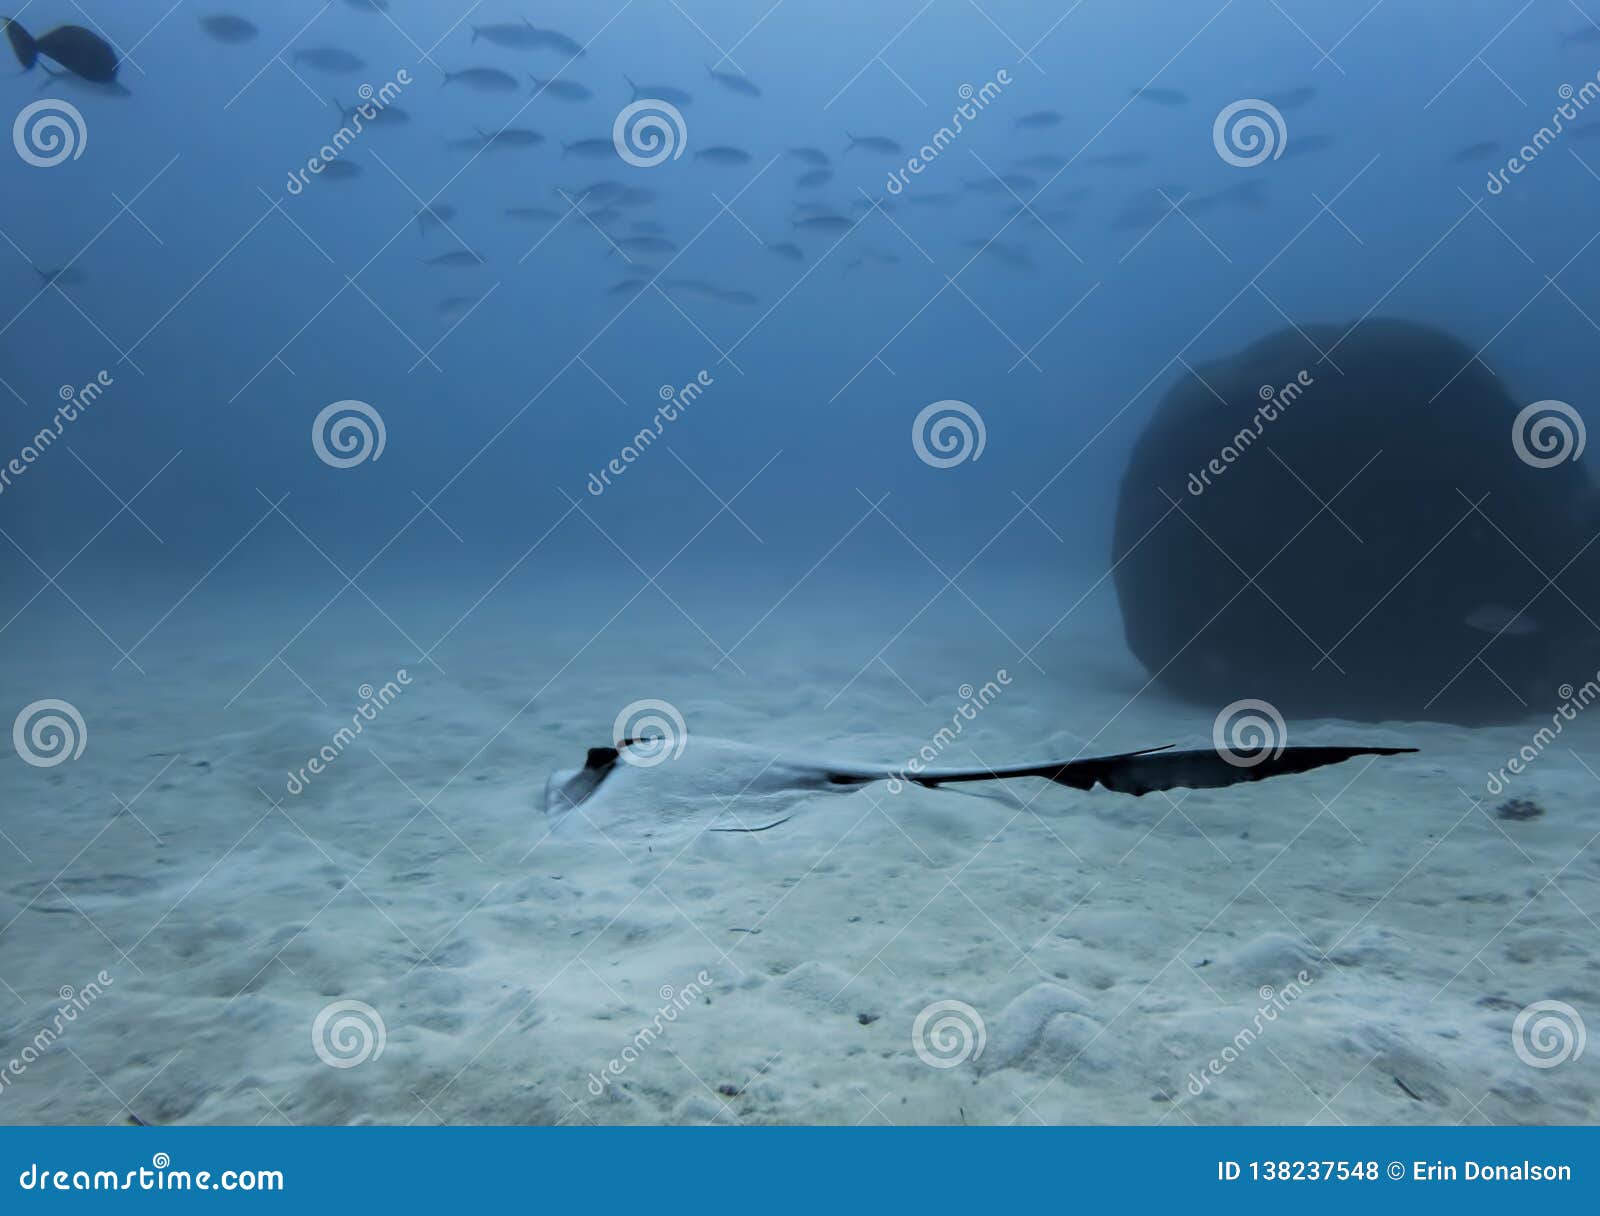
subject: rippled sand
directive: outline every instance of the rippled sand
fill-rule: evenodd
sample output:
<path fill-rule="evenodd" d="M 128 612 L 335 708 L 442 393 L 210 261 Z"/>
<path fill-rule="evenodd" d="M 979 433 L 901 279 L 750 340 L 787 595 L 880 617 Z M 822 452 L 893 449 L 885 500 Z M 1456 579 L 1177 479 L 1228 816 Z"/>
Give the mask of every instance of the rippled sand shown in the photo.
<path fill-rule="evenodd" d="M 1593 953 L 1600 899 L 1595 747 L 1600 721 L 1578 720 L 1510 792 L 1488 799 L 1484 775 L 1529 741 L 1536 724 L 1475 732 L 1431 725 L 1290 722 L 1290 741 L 1416 744 L 1423 754 L 1225 790 L 1134 799 L 1025 781 L 987 791 L 868 788 L 742 803 L 735 785 L 661 799 L 662 818 L 545 817 L 536 805 L 548 772 L 576 765 L 631 701 L 663 699 L 699 734 L 901 763 L 956 720 L 963 693 L 1007 672 L 1010 683 L 941 750 L 944 763 L 996 763 L 1209 738 L 1213 713 L 1156 694 L 1119 642 L 1112 604 L 1099 594 L 1057 627 L 1033 596 L 984 593 L 988 622 L 957 595 L 869 598 L 840 579 L 773 605 L 783 588 L 723 589 L 684 617 L 654 592 L 578 597 L 514 578 L 475 608 L 491 579 L 443 594 L 405 585 L 329 598 L 200 590 L 133 652 L 142 676 L 77 620 L 6 652 L 12 701 L 60 697 L 81 711 L 89 737 L 81 757 L 47 769 L 0 757 L 0 1058 L 0 1119 L 16 1122 L 826 1122 L 1577 1122 L 1600 1118 L 1593 1054 L 1549 1068 L 1523 1062 L 1512 1039 L 1517 1011 L 1541 1000 L 1600 1010 L 1600 975 Z M 126 646 L 174 600 L 150 595 L 99 619 Z M 1494 808 L 1513 794 L 1536 802 L 1540 817 L 1500 820 Z M 367 687 L 387 704 L 346 738 Z M 326 746 L 334 758 L 291 793 L 289 780 Z M 759 834 L 705 831 L 792 815 Z"/>

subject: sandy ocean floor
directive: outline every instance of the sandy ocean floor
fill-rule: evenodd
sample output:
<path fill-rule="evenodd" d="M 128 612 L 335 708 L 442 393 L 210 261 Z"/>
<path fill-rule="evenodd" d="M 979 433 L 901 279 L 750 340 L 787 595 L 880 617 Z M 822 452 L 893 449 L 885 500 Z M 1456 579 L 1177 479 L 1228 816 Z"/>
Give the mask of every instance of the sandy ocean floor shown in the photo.
<path fill-rule="evenodd" d="M 1484 776 L 1529 741 L 1536 724 L 1475 731 L 1433 725 L 1290 722 L 1290 742 L 1415 744 L 1423 753 L 1226 790 L 1134 798 L 1019 780 L 1006 790 L 860 790 L 740 799 L 744 781 L 705 789 L 704 768 L 630 773 L 632 798 L 612 817 L 549 819 L 537 809 L 545 777 L 608 739 L 618 711 L 641 698 L 669 701 L 696 737 L 891 762 L 907 759 L 1002 667 L 1011 680 L 940 760 L 995 764 L 1209 739 L 1214 712 L 1148 692 L 1102 592 L 1052 629 L 1068 599 L 985 587 L 982 609 L 936 583 L 874 598 L 840 578 L 805 586 L 773 609 L 781 587 L 703 596 L 688 618 L 654 588 L 587 604 L 514 577 L 475 607 L 491 578 L 433 602 L 414 583 L 315 596 L 208 586 L 161 622 L 174 597 L 139 588 L 95 599 L 94 616 L 143 674 L 60 600 L 6 634 L 9 704 L 62 697 L 84 716 L 84 754 L 51 768 L 0 755 L 0 1070 L 0 1120 L 11 1122 L 887 1123 L 1590 1122 L 1600 1118 L 1599 1051 L 1548 1068 L 1526 1064 L 1513 1045 L 1513 1018 L 1539 1000 L 1600 1011 L 1599 717 L 1577 720 L 1507 795 L 1485 797 Z M 297 794 L 285 784 L 402 668 L 411 681 Z M 1503 821 L 1493 810 L 1512 794 L 1538 803 L 1541 817 Z M 759 834 L 705 831 L 792 815 Z"/>

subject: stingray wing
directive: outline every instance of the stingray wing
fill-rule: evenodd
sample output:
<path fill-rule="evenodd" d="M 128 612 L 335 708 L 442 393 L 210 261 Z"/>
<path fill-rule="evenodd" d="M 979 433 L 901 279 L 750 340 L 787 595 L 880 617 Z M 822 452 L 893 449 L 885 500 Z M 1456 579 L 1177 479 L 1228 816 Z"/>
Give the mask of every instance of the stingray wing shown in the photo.
<path fill-rule="evenodd" d="M 1170 746 L 1114 755 L 1006 769 L 930 771 L 905 778 L 929 787 L 955 782 L 999 779 L 1011 777 L 1041 777 L 1075 789 L 1088 791 L 1098 784 L 1111 791 L 1137 796 L 1175 788 L 1216 788 L 1299 773 L 1362 756 L 1383 756 L 1417 752 L 1411 747 L 1296 746 L 1248 759 L 1227 756 L 1214 749 L 1172 750 Z"/>
<path fill-rule="evenodd" d="M 1171 745 L 1112 755 L 1002 768 L 924 770 L 915 774 L 886 768 L 826 766 L 816 770 L 829 785 L 852 786 L 894 779 L 933 788 L 947 784 L 1029 777 L 1043 778 L 1074 789 L 1088 791 L 1099 785 L 1111 791 L 1136 796 L 1177 788 L 1218 788 L 1303 772 L 1362 756 L 1385 756 L 1417 752 L 1412 747 L 1294 746 L 1257 757 L 1228 756 L 1214 749 L 1175 750 Z M 567 811 L 587 800 L 613 770 L 620 757 L 618 747 L 589 748 L 583 769 L 552 776 L 545 787 L 546 811 Z M 641 742 L 625 738 L 618 746 Z"/>

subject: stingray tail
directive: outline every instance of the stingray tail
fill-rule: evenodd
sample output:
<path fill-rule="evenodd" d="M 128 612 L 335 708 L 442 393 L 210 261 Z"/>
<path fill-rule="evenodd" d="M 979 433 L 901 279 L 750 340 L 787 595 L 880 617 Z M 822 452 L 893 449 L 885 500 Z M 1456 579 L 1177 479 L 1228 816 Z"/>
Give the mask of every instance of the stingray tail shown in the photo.
<path fill-rule="evenodd" d="M 13 18 L 0 18 L 4 24 L 4 28 L 16 57 L 24 70 L 32 69 L 38 60 L 37 44 L 31 35 Z"/>
<path fill-rule="evenodd" d="M 1386 756 L 1416 752 L 1411 747 L 1296 746 L 1258 755 L 1243 755 L 1211 749 L 1174 750 L 1169 746 L 1114 755 L 1006 769 L 930 771 L 905 775 L 904 779 L 930 788 L 949 783 L 1036 776 L 1084 792 L 1099 784 L 1110 791 L 1137 796 L 1177 788 L 1203 789 L 1218 788 L 1303 772 L 1362 756 Z"/>

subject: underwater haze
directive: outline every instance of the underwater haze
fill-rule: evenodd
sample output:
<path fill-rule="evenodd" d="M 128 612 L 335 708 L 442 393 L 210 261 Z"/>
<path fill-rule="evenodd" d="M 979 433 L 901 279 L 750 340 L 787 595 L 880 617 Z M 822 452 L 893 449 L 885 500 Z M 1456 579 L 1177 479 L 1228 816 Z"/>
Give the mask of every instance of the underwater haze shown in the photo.
<path fill-rule="evenodd" d="M 1343 5 L 1324 0 L 770 1 L 30 0 L 11 13 L 0 91 L 13 142 L 0 156 L 0 645 L 12 742 L 0 755 L 0 1121 L 20 1123 L 892 1123 L 1593 1122 L 1600 1093 L 1585 1026 L 1600 1014 L 1592 946 L 1599 903 L 1600 504 L 1585 433 L 1600 368 L 1600 8 L 1559 0 Z M 1122 755 L 1175 745 L 1185 760 Z"/>

